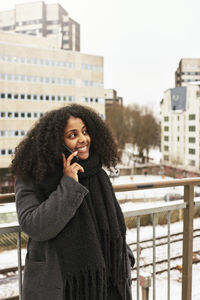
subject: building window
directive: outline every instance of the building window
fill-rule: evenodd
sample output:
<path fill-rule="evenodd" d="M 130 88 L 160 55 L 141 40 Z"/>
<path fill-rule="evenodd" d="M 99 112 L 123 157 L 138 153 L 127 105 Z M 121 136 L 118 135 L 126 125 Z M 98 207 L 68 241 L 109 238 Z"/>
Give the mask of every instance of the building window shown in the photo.
<path fill-rule="evenodd" d="M 169 156 L 168 155 L 164 155 L 164 159 L 165 161 L 169 161 Z"/>
<path fill-rule="evenodd" d="M 191 154 L 195 154 L 195 149 L 189 148 L 189 149 L 188 153 Z"/>
<path fill-rule="evenodd" d="M 189 143 L 195 143 L 196 142 L 196 138 L 194 137 L 189 137 L 189 141 L 188 139 Z"/>
<path fill-rule="evenodd" d="M 189 165 L 191 166 L 195 166 L 195 160 L 189 160 Z"/>
<path fill-rule="evenodd" d="M 195 114 L 190 114 L 189 116 L 189 120 L 195 120 L 196 116 Z"/>
<path fill-rule="evenodd" d="M 164 131 L 169 131 L 169 127 L 168 126 L 164 126 Z"/>
<path fill-rule="evenodd" d="M 179 143 L 180 138 L 178 135 L 177 140 Z"/>
<path fill-rule="evenodd" d="M 194 126 L 189 126 L 189 130 L 190 132 L 194 132 L 196 129 L 196 127 Z"/>
<path fill-rule="evenodd" d="M 164 141 L 169 141 L 169 136 L 164 136 Z"/>
<path fill-rule="evenodd" d="M 164 147 L 164 151 L 169 151 L 169 146 L 165 145 Z"/>

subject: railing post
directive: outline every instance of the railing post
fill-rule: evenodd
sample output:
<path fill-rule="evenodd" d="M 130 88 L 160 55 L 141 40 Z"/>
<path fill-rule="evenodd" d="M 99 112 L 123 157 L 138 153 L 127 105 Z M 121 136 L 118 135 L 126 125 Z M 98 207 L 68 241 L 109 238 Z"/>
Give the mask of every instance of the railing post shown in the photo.
<path fill-rule="evenodd" d="M 191 183 L 191 185 L 188 185 L 184 186 L 184 201 L 185 201 L 187 205 L 185 209 L 184 208 L 183 221 L 183 258 L 182 279 L 182 300 L 191 300 L 192 298 L 192 267 L 193 245 L 193 217 L 194 209 L 193 211 L 194 205 L 194 187 Z"/>
<path fill-rule="evenodd" d="M 18 234 L 17 239 L 18 256 L 18 272 L 19 288 L 19 300 L 22 300 L 22 269 L 21 254 L 21 233 L 20 231 L 16 234 Z"/>
<path fill-rule="evenodd" d="M 149 300 L 149 288 L 151 285 L 151 275 L 146 273 L 142 273 L 144 274 L 140 275 L 140 285 L 142 289 L 142 300 Z"/>

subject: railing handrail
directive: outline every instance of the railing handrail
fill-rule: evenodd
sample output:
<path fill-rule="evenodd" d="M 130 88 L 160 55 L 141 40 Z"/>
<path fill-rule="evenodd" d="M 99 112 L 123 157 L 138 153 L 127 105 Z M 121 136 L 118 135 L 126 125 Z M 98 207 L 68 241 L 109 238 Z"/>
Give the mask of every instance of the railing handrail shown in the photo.
<path fill-rule="evenodd" d="M 0 204 L 13 203 L 15 202 L 15 193 L 8 193 L 4 194 L 0 194 Z"/>
<path fill-rule="evenodd" d="M 191 185 L 195 185 L 200 184 L 200 177 L 193 177 L 189 178 L 178 179 L 166 180 L 165 179 L 158 181 L 146 182 L 142 182 L 127 184 L 119 184 L 117 185 L 113 184 L 113 189 L 114 187 L 115 192 L 122 192 L 136 190 L 162 188 L 169 187 L 182 186 Z M 5 194 L 0 194 L 0 204 L 8 203 L 12 203 L 15 202 L 15 193 L 7 193 Z"/>
<path fill-rule="evenodd" d="M 147 182 L 142 182 L 127 184 L 113 185 L 115 192 L 122 192 L 135 190 L 146 189 L 151 189 L 167 187 L 183 186 L 190 185 L 195 185 L 200 184 L 200 177 L 194 177 L 192 178 L 176 179 L 170 180 L 166 180 Z"/>

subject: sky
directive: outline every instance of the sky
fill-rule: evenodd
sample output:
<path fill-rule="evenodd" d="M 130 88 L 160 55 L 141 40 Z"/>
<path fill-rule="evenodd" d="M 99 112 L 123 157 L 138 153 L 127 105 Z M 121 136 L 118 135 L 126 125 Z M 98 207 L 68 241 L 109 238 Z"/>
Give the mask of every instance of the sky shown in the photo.
<path fill-rule="evenodd" d="M 200 0 L 100 0 L 48 0 L 44 3 L 60 3 L 74 20 L 80 23 L 81 27 L 81 52 L 94 55 L 99 55 L 104 57 L 104 87 L 115 89 L 124 100 L 124 105 L 129 105 L 136 104 L 157 109 L 163 96 L 163 92 L 168 89 L 174 87 L 175 83 L 175 72 L 181 58 L 200 58 L 200 40 L 199 36 L 200 28 Z M 0 1 L 0 10 L 14 9 L 15 4 L 30 2 L 38 2 L 38 0 L 9 0 L 7 1 Z"/>

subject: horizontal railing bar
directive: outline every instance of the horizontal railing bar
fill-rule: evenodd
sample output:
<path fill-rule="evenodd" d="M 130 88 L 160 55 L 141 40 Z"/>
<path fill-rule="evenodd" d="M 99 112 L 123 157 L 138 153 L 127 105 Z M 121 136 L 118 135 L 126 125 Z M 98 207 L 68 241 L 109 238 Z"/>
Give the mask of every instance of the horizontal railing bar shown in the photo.
<path fill-rule="evenodd" d="M 136 216 L 147 215 L 153 213 L 165 212 L 170 211 L 186 208 L 186 203 L 185 203 L 181 200 L 176 200 L 178 201 L 173 201 L 173 204 L 169 203 L 170 204 L 166 203 L 157 205 L 155 204 L 151 204 L 151 206 L 146 208 L 139 208 L 138 210 L 137 206 L 134 210 L 135 211 L 129 210 L 123 210 L 124 217 L 129 217 Z"/>
<path fill-rule="evenodd" d="M 15 202 L 15 193 L 9 193 L 7 194 L 0 194 L 0 204 L 9 203 L 11 203 Z"/>
<path fill-rule="evenodd" d="M 0 228 L 0 235 L 3 234 L 7 233 L 20 232 L 21 230 L 19 225 L 8 225 L 2 224 Z M 2 226 L 3 225 L 5 226 Z"/>
<path fill-rule="evenodd" d="M 189 184 L 196 185 L 200 184 L 200 177 L 196 177 L 194 178 L 190 178 L 178 179 L 157 181 L 148 183 L 144 182 L 138 183 L 125 184 L 117 185 L 113 185 L 115 192 L 122 192 L 136 190 L 147 189 L 151 189 L 167 187 L 171 187 L 188 185 Z M 15 202 L 15 194 L 13 193 L 9 193 L 7 194 L 0 194 L 0 204 L 9 203 Z"/>
<path fill-rule="evenodd" d="M 197 177 L 193 178 L 177 179 L 169 180 L 165 180 L 152 182 L 146 183 L 133 183 L 129 184 L 113 185 L 115 192 L 120 192 L 136 190 L 147 189 L 153 189 L 157 188 L 170 187 L 190 185 L 196 185 L 200 184 L 200 177 Z"/>

